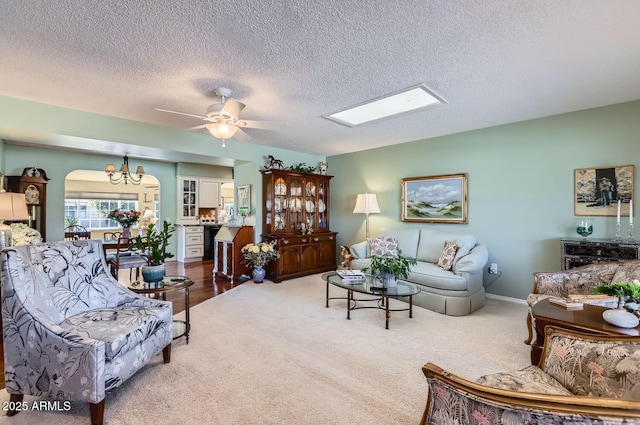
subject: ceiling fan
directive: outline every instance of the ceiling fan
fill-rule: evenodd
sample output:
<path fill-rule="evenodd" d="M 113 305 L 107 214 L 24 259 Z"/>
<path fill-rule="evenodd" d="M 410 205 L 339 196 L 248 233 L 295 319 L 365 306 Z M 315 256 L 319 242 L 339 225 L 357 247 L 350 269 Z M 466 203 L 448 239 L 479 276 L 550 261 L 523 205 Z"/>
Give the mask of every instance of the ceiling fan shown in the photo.
<path fill-rule="evenodd" d="M 206 112 L 205 116 L 198 115 L 170 110 L 155 108 L 158 111 L 188 116 L 198 118 L 209 122 L 209 123 L 190 128 L 187 130 L 197 130 L 205 127 L 214 137 L 222 140 L 222 147 L 226 146 L 225 141 L 233 137 L 239 140 L 251 140 L 250 136 L 240 129 L 242 127 L 246 128 L 269 129 L 278 129 L 284 124 L 249 120 L 240 120 L 239 115 L 246 105 L 238 100 L 230 97 L 231 90 L 227 88 L 216 88 L 214 92 L 220 99 L 220 103 L 216 103 L 208 106 Z"/>

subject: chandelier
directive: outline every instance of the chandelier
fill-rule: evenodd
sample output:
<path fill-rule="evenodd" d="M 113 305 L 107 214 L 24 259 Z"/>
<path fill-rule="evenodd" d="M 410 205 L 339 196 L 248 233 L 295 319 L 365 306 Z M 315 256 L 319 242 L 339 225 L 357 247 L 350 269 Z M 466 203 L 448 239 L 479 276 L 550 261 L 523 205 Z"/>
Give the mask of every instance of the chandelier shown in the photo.
<path fill-rule="evenodd" d="M 134 175 L 131 174 L 129 170 L 128 157 L 126 154 L 124 157 L 124 161 L 119 170 L 120 176 L 116 178 L 113 177 L 116 173 L 114 164 L 108 164 L 105 171 L 109 177 L 110 182 L 113 184 L 117 184 L 123 181 L 126 185 L 130 182 L 135 185 L 140 185 L 142 178 L 145 174 L 144 168 L 142 166 L 138 166 Z"/>

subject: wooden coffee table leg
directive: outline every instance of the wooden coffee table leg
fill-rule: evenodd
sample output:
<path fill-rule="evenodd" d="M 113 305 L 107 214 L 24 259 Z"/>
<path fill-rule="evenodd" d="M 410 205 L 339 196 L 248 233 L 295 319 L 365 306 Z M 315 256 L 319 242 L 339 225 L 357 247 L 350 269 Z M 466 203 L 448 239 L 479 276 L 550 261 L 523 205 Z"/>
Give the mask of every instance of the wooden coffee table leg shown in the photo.
<path fill-rule="evenodd" d="M 347 306 L 347 319 L 350 320 L 351 303 L 353 298 L 353 292 L 352 290 L 348 290 L 348 294 L 347 301 L 348 299 Z"/>

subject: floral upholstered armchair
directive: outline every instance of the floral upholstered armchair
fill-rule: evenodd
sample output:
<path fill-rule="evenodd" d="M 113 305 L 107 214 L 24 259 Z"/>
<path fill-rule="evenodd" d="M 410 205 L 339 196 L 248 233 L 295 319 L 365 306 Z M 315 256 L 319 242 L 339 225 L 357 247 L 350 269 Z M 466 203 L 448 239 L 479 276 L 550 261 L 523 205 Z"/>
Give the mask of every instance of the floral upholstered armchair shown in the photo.
<path fill-rule="evenodd" d="M 422 368 L 429 386 L 429 396 L 421 424 L 443 425 L 530 424 L 573 424 L 577 425 L 602 424 L 638 424 L 640 416 L 640 337 L 621 336 L 617 337 L 585 335 L 548 326 L 545 330 L 546 334 L 544 352 L 539 366 L 531 366 L 515 372 L 486 375 L 474 383 L 447 372 L 430 362 Z"/>
<path fill-rule="evenodd" d="M 594 294 L 594 286 L 601 284 L 608 285 L 616 283 L 628 283 L 636 279 L 640 279 L 640 261 L 612 262 L 587 265 L 559 272 L 537 272 L 533 274 L 534 280 L 532 293 L 526 298 L 529 306 L 529 312 L 526 318 L 526 322 L 528 330 L 528 337 L 524 344 L 530 344 L 533 339 L 535 329 L 531 313 L 531 307 L 539 301 L 546 298 L 555 297 L 567 298 L 570 294 L 581 295 Z M 588 300 L 587 303 L 614 308 L 618 305 L 617 301 L 608 301 Z"/>
<path fill-rule="evenodd" d="M 101 242 L 93 239 L 19 246 L 5 249 L 0 254 L 2 297 L 2 322 L 4 346 L 6 388 L 13 403 L 9 406 L 20 405 L 25 394 L 46 399 L 90 402 L 91 424 L 102 424 L 105 393 L 119 386 L 157 354 L 163 352 L 165 364 L 169 362 L 172 338 L 172 303 L 154 300 L 137 295 L 120 285 L 107 271 Z M 8 410 L 7 415 L 17 414 L 17 410 Z"/>

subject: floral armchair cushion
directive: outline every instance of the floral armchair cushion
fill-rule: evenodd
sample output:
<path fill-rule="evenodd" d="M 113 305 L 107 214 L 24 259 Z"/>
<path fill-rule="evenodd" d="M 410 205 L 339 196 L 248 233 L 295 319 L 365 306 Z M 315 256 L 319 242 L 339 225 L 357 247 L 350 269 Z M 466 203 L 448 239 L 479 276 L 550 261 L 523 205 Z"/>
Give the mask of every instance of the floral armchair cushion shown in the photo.
<path fill-rule="evenodd" d="M 572 334 L 552 333 L 548 329 L 545 341 L 544 355 L 541 366 L 544 371 L 575 395 L 640 400 L 640 338 L 631 338 L 612 341 L 610 337 L 596 336 L 591 337 L 583 336 L 578 337 Z"/>
<path fill-rule="evenodd" d="M 613 277 L 611 281 L 612 284 L 619 283 L 629 283 L 634 281 L 640 279 L 640 261 L 630 261 L 620 266 Z"/>
<path fill-rule="evenodd" d="M 572 393 L 564 387 L 556 380 L 538 367 L 533 365 L 524 369 L 512 372 L 486 375 L 478 379 L 477 383 L 495 388 L 524 392 L 563 395 L 572 395 Z"/>
<path fill-rule="evenodd" d="M 609 284 L 620 266 L 620 263 L 608 263 L 585 266 L 559 272 L 539 272 L 534 274 L 535 287 L 533 293 L 549 296 L 566 297 L 570 294 L 592 294 L 594 286 L 598 284 Z"/>
<path fill-rule="evenodd" d="M 443 425 L 533 424 L 569 424 L 578 425 L 601 424 L 637 424 L 640 410 L 640 337 L 614 336 L 594 336 L 572 332 L 548 326 L 545 332 L 546 340 L 541 368 L 531 366 L 519 371 L 488 375 L 475 382 L 468 381 L 429 363 L 422 368 L 429 385 L 429 396 L 421 424 Z"/>

